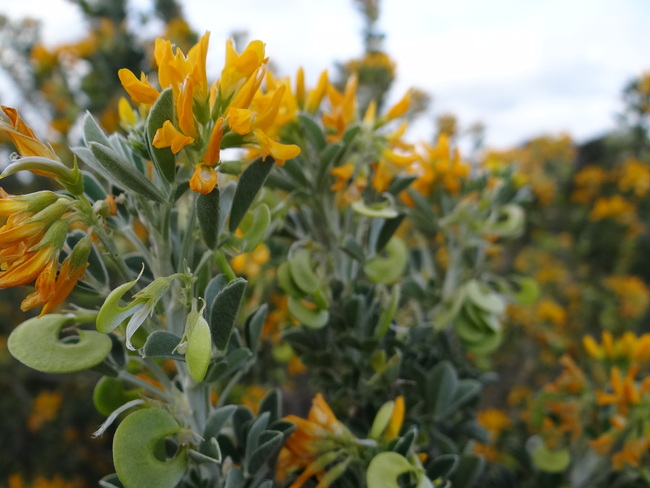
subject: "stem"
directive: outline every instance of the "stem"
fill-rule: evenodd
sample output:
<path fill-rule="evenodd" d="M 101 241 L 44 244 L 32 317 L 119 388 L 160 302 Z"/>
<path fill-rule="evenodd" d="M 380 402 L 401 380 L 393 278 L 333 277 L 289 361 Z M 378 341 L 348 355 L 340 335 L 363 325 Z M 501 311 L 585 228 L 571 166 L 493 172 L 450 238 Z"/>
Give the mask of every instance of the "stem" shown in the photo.
<path fill-rule="evenodd" d="M 118 378 L 140 387 L 150 392 L 163 399 L 169 403 L 172 404 L 174 400 L 172 396 L 169 393 L 165 392 L 136 376 L 123 370 L 118 373 Z"/>
<path fill-rule="evenodd" d="M 229 281 L 231 281 L 237 278 L 236 274 L 232 269 L 230 265 L 223 252 L 220 251 L 215 253 L 215 257 L 216 263 L 219 268 L 221 272 L 225 274 Z"/>
<path fill-rule="evenodd" d="M 196 203 L 194 197 L 190 204 L 190 212 L 185 233 L 183 237 L 180 256 L 178 263 L 179 271 L 184 273 L 184 263 L 191 266 L 190 258 L 194 248 L 194 243 L 195 241 L 193 237 L 195 227 L 196 215 Z"/>
<path fill-rule="evenodd" d="M 217 403 L 216 408 L 219 408 L 223 406 L 231 390 L 239 381 L 248 370 L 250 366 L 250 362 L 248 367 L 242 369 L 237 372 L 230 380 L 222 391 L 220 395 Z"/>

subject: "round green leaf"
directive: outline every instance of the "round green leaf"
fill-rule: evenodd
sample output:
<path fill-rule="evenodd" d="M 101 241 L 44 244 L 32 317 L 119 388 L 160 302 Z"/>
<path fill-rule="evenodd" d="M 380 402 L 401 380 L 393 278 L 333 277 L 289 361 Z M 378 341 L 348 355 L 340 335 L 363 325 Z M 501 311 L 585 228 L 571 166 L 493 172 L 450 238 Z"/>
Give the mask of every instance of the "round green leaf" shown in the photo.
<path fill-rule="evenodd" d="M 38 371 L 49 373 L 66 373 L 79 371 L 91 368 L 102 362 L 110 353 L 112 345 L 111 339 L 107 336 L 98 332 L 78 329 L 78 335 L 61 340 L 60 333 L 63 327 L 72 323 L 74 318 L 66 315 L 56 314 L 49 314 L 44 316 L 30 319 L 22 323 L 10 334 L 7 345 L 10 352 L 15 358 L 24 364 Z"/>
<path fill-rule="evenodd" d="M 174 418 L 168 413 L 162 410 L 150 408 L 136 411 L 129 415 L 117 428 L 113 442 L 113 456 L 115 468 L 118 476 L 125 488 L 143 488 L 147 487 L 166 488 L 174 488 L 182 478 L 186 468 L 186 453 L 183 449 L 172 460 L 166 460 L 164 452 L 164 439 L 180 431 L 180 427 Z"/>
<path fill-rule="evenodd" d="M 108 416 L 117 409 L 126 403 L 140 397 L 139 390 L 125 390 L 123 383 L 117 379 L 105 376 L 98 381 L 93 392 L 93 402 L 97 411 L 103 415 Z"/>
<path fill-rule="evenodd" d="M 329 311 L 321 309 L 312 309 L 306 306 L 301 300 L 290 297 L 288 299 L 288 307 L 291 314 L 302 324 L 311 328 L 320 328 L 325 326 L 329 319 Z"/>
<path fill-rule="evenodd" d="M 467 297 L 474 305 L 488 312 L 499 314 L 503 313 L 505 309 L 505 304 L 502 298 L 496 293 L 491 290 L 485 285 L 480 283 L 476 280 L 470 280 L 465 286 Z"/>
<path fill-rule="evenodd" d="M 301 249 L 296 251 L 289 261 L 289 267 L 290 275 L 296 285 L 305 294 L 312 294 L 316 292 L 320 286 L 320 279 L 311 266 L 309 250 Z"/>
<path fill-rule="evenodd" d="M 554 473 L 559 473 L 564 471 L 570 465 L 570 454 L 567 449 L 551 450 L 542 443 L 541 442 L 531 454 L 532 460 L 536 467 L 543 471 Z"/>
<path fill-rule="evenodd" d="M 386 256 L 378 256 L 371 260 L 364 266 L 364 270 L 369 279 L 375 283 L 389 284 L 398 280 L 402 275 L 408 260 L 408 249 L 404 241 L 394 236 L 388 243 L 385 248 Z"/>
<path fill-rule="evenodd" d="M 403 456 L 394 452 L 382 452 L 377 455 L 371 460 L 366 474 L 367 486 L 375 488 L 400 488 L 397 479 L 400 475 L 416 470 L 414 466 Z"/>

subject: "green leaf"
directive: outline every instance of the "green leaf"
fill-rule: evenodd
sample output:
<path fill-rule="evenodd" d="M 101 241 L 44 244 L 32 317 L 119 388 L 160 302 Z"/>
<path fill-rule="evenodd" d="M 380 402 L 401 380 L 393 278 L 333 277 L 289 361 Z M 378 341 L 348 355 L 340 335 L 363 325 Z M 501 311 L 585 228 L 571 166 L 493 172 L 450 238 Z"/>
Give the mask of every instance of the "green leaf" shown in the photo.
<path fill-rule="evenodd" d="M 208 248 L 214 249 L 217 243 L 219 229 L 220 207 L 220 189 L 218 184 L 209 194 L 199 194 L 196 201 L 197 215 L 200 229 L 204 240 Z"/>
<path fill-rule="evenodd" d="M 225 488 L 240 488 L 244 486 L 246 481 L 243 474 L 239 469 L 235 467 L 231 467 L 228 471 L 228 473 L 226 477 Z"/>
<path fill-rule="evenodd" d="M 536 303 L 540 295 L 540 289 L 538 284 L 532 277 L 518 277 L 513 279 L 520 289 L 511 296 L 517 304 L 526 306 Z"/>
<path fill-rule="evenodd" d="M 234 373 L 247 365 L 248 360 L 254 355 L 249 349 L 245 348 L 238 348 L 230 351 L 227 355 L 225 359 L 228 367 L 224 374 L 227 376 Z"/>
<path fill-rule="evenodd" d="M 532 452 L 531 457 L 533 462 L 537 468 L 543 471 L 551 473 L 561 473 L 567 469 L 571 460 L 570 452 L 566 449 L 550 450 L 542 441 Z"/>
<path fill-rule="evenodd" d="M 151 358 L 168 359 L 184 361 L 186 357 L 174 351 L 181 341 L 181 338 L 170 332 L 162 330 L 156 330 L 149 335 L 143 347 L 143 354 L 145 358 Z"/>
<path fill-rule="evenodd" d="M 269 412 L 264 412 L 251 423 L 249 428 L 247 432 L 245 446 L 246 444 L 246 451 L 250 452 L 254 449 L 259 445 L 259 440 L 262 433 L 266 428 L 269 422 L 270 415 Z"/>
<path fill-rule="evenodd" d="M 90 147 L 95 158 L 102 166 L 115 180 L 117 184 L 126 189 L 131 191 L 137 195 L 141 195 L 158 202 L 164 202 L 165 198 L 161 192 L 141 173 L 120 158 L 122 157 L 113 149 L 91 141 Z"/>
<path fill-rule="evenodd" d="M 448 478 L 456 469 L 459 463 L 459 456 L 452 454 L 443 454 L 435 458 L 427 468 L 426 473 L 428 478 L 435 480 L 439 478 Z"/>
<path fill-rule="evenodd" d="M 350 206 L 354 211 L 362 215 L 372 218 L 379 218 L 390 219 L 398 217 L 398 213 L 396 209 L 391 206 L 389 201 L 371 205 L 367 205 L 361 200 L 357 200 Z"/>
<path fill-rule="evenodd" d="M 377 338 L 382 338 L 387 333 L 395 315 L 396 314 L 400 298 L 401 290 L 400 285 L 396 284 L 392 289 L 389 303 L 382 312 L 375 328 L 374 335 Z"/>
<path fill-rule="evenodd" d="M 277 267 L 277 276 L 278 282 L 283 291 L 288 295 L 295 298 L 302 298 L 307 294 L 300 289 L 291 276 L 290 265 L 288 261 L 284 261 Z"/>
<path fill-rule="evenodd" d="M 392 237 L 388 243 L 385 250 L 386 256 L 377 256 L 364 265 L 364 271 L 370 280 L 374 283 L 390 284 L 401 278 L 408 261 L 408 249 L 404 241 L 396 237 Z"/>
<path fill-rule="evenodd" d="M 183 447 L 172 460 L 166 460 L 164 453 L 160 454 L 160 448 L 165 438 L 177 433 L 182 429 L 169 413 L 159 409 L 150 408 L 136 411 L 125 418 L 116 430 L 113 442 L 113 460 L 117 474 L 125 488 L 141 488 L 145 487 L 168 488 L 173 488 L 179 483 L 186 469 L 186 453 Z"/>
<path fill-rule="evenodd" d="M 123 383 L 115 378 L 107 377 L 101 377 L 95 387 L 93 393 L 93 402 L 95 407 L 99 413 L 105 416 L 109 416 L 114 411 L 126 403 L 141 397 L 139 390 L 126 390 Z"/>
<path fill-rule="evenodd" d="M 399 488 L 400 486 L 397 480 L 400 475 L 417 470 L 404 456 L 394 452 L 382 452 L 373 457 L 368 467 L 366 475 L 366 482 L 368 487 L 379 488 Z"/>
<path fill-rule="evenodd" d="M 381 436 L 388 425 L 394 410 L 395 405 L 395 401 L 388 401 L 383 404 L 375 416 L 373 423 L 368 435 L 369 438 L 377 440 Z"/>
<path fill-rule="evenodd" d="M 219 274 L 211 279 L 208 284 L 204 293 L 206 308 L 204 311 L 204 318 L 209 319 L 212 306 L 216 297 L 219 293 L 226 285 L 228 281 L 227 277 L 223 274 Z"/>
<path fill-rule="evenodd" d="M 505 304 L 502 298 L 496 293 L 491 290 L 485 285 L 475 280 L 470 280 L 465 285 L 466 296 L 473 304 L 487 312 L 498 314 L 502 314 L 505 310 Z"/>
<path fill-rule="evenodd" d="M 240 247 L 243 252 L 251 252 L 263 241 L 271 221 L 271 213 L 269 208 L 266 204 L 262 203 L 249 213 L 248 211 L 239 226 L 239 230 L 243 233 L 243 237 L 234 237 L 232 241 L 236 247 Z"/>
<path fill-rule="evenodd" d="M 247 282 L 244 278 L 238 278 L 228 283 L 217 295 L 211 308 L 210 313 L 209 323 L 212 339 L 217 349 L 223 351 L 227 347 L 244 294 Z"/>
<path fill-rule="evenodd" d="M 417 176 L 411 175 L 408 176 L 404 175 L 397 175 L 390 183 L 387 192 L 393 195 L 397 195 L 408 188 L 411 184 L 411 183 L 417 179 Z"/>
<path fill-rule="evenodd" d="M 310 328 L 315 328 L 315 329 L 324 327 L 327 323 L 329 319 L 329 314 L 328 310 L 314 309 L 307 307 L 301 300 L 290 297 L 288 299 L 288 305 L 289 311 L 295 319 L 299 321 L 302 324 Z"/>
<path fill-rule="evenodd" d="M 251 351 L 256 352 L 259 344 L 261 334 L 267 315 L 268 308 L 267 304 L 263 304 L 252 314 L 246 319 L 244 330 L 246 339 L 246 343 Z"/>
<path fill-rule="evenodd" d="M 447 410 L 449 405 L 456 394 L 458 383 L 458 378 L 456 370 L 449 361 L 444 360 L 440 362 L 434 367 L 428 380 L 427 398 L 432 406 L 434 415 L 439 420 Z"/>
<path fill-rule="evenodd" d="M 297 286 L 301 290 L 306 294 L 312 294 L 316 292 L 320 286 L 320 280 L 318 276 L 311 267 L 309 250 L 303 249 L 297 250 L 289 260 L 289 268 L 293 281 Z"/>
<path fill-rule="evenodd" d="M 206 427 L 203 435 L 205 439 L 216 437 L 231 418 L 234 413 L 237 409 L 237 406 L 233 405 L 229 405 L 222 407 L 215 410 L 210 414 L 206 422 Z"/>
<path fill-rule="evenodd" d="M 103 131 L 99 126 L 93 117 L 90 112 L 86 112 L 83 121 L 84 140 L 88 146 L 91 142 L 99 143 L 105 146 L 110 147 L 110 143 L 108 138 Z"/>
<path fill-rule="evenodd" d="M 248 473 L 253 475 L 259 471 L 265 463 L 269 462 L 279 451 L 285 441 L 282 432 L 272 431 L 265 431 L 260 437 L 259 445 L 255 447 L 250 456 L 247 456 L 245 463 L 246 470 Z"/>
<path fill-rule="evenodd" d="M 462 407 L 466 404 L 479 396 L 482 390 L 482 384 L 476 380 L 467 378 L 459 380 L 453 396 L 450 400 L 445 411 L 440 415 L 443 417 L 450 415 Z"/>
<path fill-rule="evenodd" d="M 485 459 L 479 456 L 472 454 L 462 454 L 459 463 L 451 478 L 451 485 L 455 488 L 471 488 L 481 475 L 485 467 Z"/>
<path fill-rule="evenodd" d="M 343 146 L 339 143 L 327 144 L 319 153 L 318 158 L 319 163 L 318 164 L 317 182 L 323 184 L 327 182 L 330 168 L 333 164 L 334 166 L 343 150 Z"/>
<path fill-rule="evenodd" d="M 146 122 L 147 136 L 149 143 L 149 149 L 155 166 L 159 173 L 169 182 L 173 182 L 176 174 L 176 160 L 175 156 L 169 147 L 163 148 L 157 148 L 153 146 L 152 142 L 158 129 L 162 128 L 165 120 L 174 121 L 174 107 L 173 94 L 171 88 L 166 88 L 160 95 L 152 107 Z"/>
<path fill-rule="evenodd" d="M 399 227 L 404 219 L 406 215 L 402 214 L 396 217 L 385 220 L 380 230 L 375 246 L 375 252 L 380 253 L 384 249 Z"/>
<path fill-rule="evenodd" d="M 308 115 L 302 113 L 297 116 L 304 131 L 308 141 L 312 144 L 317 151 L 321 151 L 327 144 L 325 136 L 320 126 Z"/>
<path fill-rule="evenodd" d="M 230 215 L 229 225 L 229 229 L 232 233 L 236 230 L 265 181 L 273 167 L 275 162 L 271 159 L 263 161 L 261 157 L 250 163 L 242 173 L 238 182 L 233 199 Z"/>
<path fill-rule="evenodd" d="M 259 408 L 260 413 L 268 412 L 270 417 L 269 418 L 269 422 L 274 422 L 280 418 L 281 412 L 282 398 L 280 390 L 276 388 L 274 388 L 267 393 L 260 403 Z"/>
<path fill-rule="evenodd" d="M 70 316 L 57 314 L 49 314 L 41 317 L 32 318 L 24 322 L 11 332 L 7 344 L 8 349 L 12 356 L 27 366 L 41 372 L 52 373 L 66 373 L 80 371 L 91 368 L 101 363 L 111 352 L 112 342 L 109 337 L 98 332 L 77 329 L 78 336 L 61 340 L 60 334 L 63 327 L 72 323 L 74 319 Z"/>
<path fill-rule="evenodd" d="M 411 426 L 407 432 L 399 438 L 392 450 L 404 456 L 408 455 L 414 443 L 418 433 L 417 427 Z"/>
<path fill-rule="evenodd" d="M 81 171 L 84 188 L 84 192 L 87 197 L 93 202 L 100 200 L 104 200 L 106 197 L 106 191 L 94 175 L 85 171 Z"/>

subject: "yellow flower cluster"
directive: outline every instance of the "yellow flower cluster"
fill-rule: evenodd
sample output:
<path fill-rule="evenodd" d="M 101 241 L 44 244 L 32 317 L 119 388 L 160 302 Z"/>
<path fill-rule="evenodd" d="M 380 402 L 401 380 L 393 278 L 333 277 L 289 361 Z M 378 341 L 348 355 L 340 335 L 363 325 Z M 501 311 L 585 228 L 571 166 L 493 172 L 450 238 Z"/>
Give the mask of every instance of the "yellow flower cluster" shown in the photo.
<path fill-rule="evenodd" d="M 260 41 L 252 41 L 241 54 L 237 53 L 231 41 L 226 42 L 226 60 L 219 79 L 209 86 L 207 78 L 206 61 L 209 37 L 207 32 L 186 56 L 179 48 L 174 49 L 170 41 L 158 39 L 155 45 L 154 56 L 158 69 L 158 81 L 160 89 L 172 89 L 175 111 L 175 120 L 167 120 L 156 133 L 152 143 L 155 148 L 170 148 L 175 155 L 187 147 L 200 155 L 190 182 L 190 189 L 203 194 L 211 192 L 217 182 L 216 166 L 220 163 L 220 150 L 224 136 L 229 132 L 241 136 L 242 145 L 249 148 L 251 157 L 271 155 L 279 162 L 296 157 L 300 152 L 298 146 L 278 143 L 279 132 L 282 126 L 294 118 L 297 103 L 287 82 L 277 82 L 267 71 L 264 43 Z M 143 72 L 139 78 L 128 69 L 121 69 L 118 73 L 121 82 L 133 101 L 146 106 L 154 104 L 162 94 L 148 80 Z M 265 78 L 267 82 L 265 92 L 260 88 Z"/>
<path fill-rule="evenodd" d="M 613 334 L 609 331 L 603 331 L 601 337 L 600 345 L 592 336 L 588 335 L 583 337 L 583 345 L 587 353 L 593 358 L 599 360 L 607 359 L 615 362 L 620 360 L 624 360 L 628 362 L 643 361 L 650 360 L 650 334 L 646 333 L 638 337 L 633 332 L 627 331 L 618 339 L 614 340 Z"/>
<path fill-rule="evenodd" d="M 31 411 L 27 421 L 27 426 L 30 432 L 34 432 L 40 429 L 45 424 L 56 418 L 63 400 L 61 393 L 54 391 L 41 391 L 36 397 L 33 402 Z"/>
<path fill-rule="evenodd" d="M 645 312 L 650 304 L 650 291 L 645 283 L 639 277 L 633 276 L 609 276 L 604 281 L 605 287 L 614 292 L 619 305 L 619 313 L 622 318 L 637 318 L 642 316 Z"/>

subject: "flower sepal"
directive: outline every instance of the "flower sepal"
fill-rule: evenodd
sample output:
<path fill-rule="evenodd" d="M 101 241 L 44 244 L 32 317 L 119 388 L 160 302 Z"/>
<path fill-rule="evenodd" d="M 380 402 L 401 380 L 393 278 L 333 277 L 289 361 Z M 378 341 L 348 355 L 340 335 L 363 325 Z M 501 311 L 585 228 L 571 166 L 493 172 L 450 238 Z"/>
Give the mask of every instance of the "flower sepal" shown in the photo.
<path fill-rule="evenodd" d="M 84 190 L 82 175 L 75 158 L 73 169 L 66 166 L 62 162 L 38 156 L 17 157 L 12 163 L 7 166 L 0 176 L 0 179 L 14 174 L 20 171 L 26 170 L 38 175 L 54 179 L 60 183 L 67 191 L 74 195 L 81 195 Z"/>

